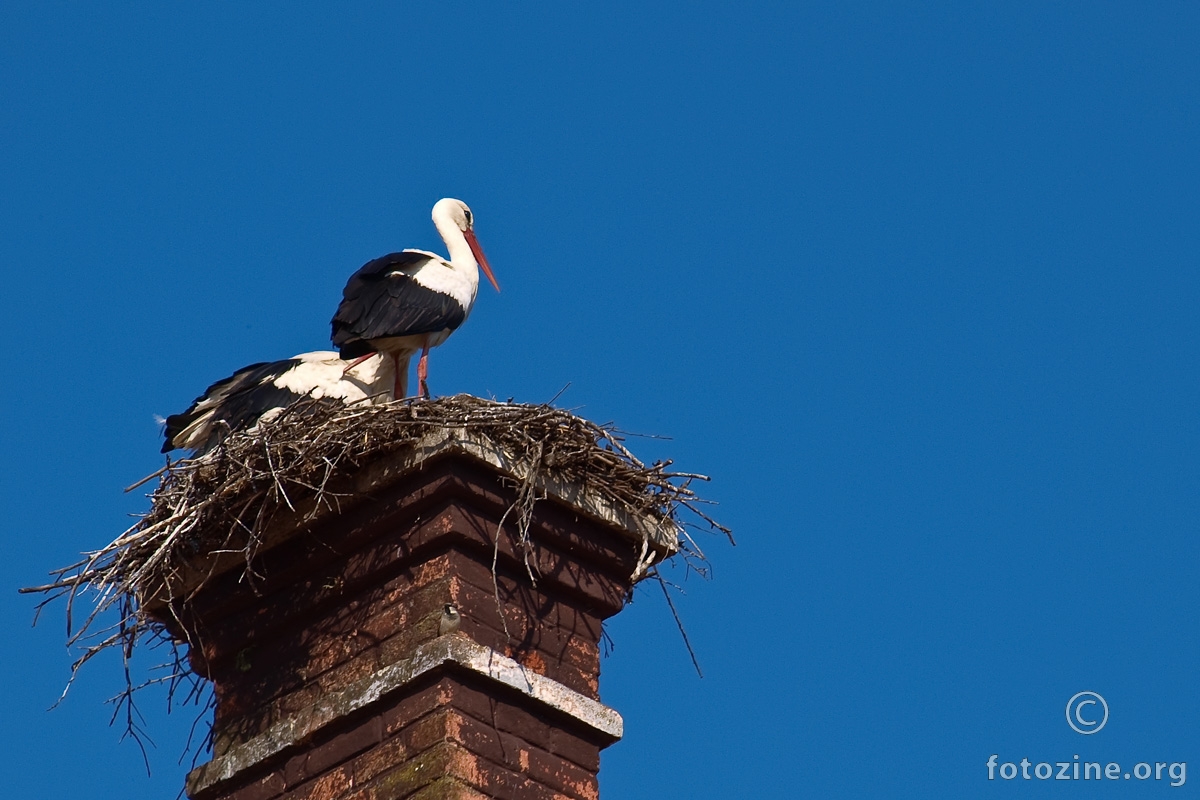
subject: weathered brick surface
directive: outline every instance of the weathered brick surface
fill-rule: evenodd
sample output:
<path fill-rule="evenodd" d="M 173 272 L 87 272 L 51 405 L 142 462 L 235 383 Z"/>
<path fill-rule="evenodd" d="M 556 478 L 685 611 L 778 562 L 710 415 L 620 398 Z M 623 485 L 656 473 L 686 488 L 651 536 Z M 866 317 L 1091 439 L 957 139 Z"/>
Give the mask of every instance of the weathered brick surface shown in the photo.
<path fill-rule="evenodd" d="M 594 800 L 598 794 L 596 775 L 521 738 L 491 727 L 449 706 L 432 714 L 412 726 L 405 737 L 415 751 L 428 749 L 440 741 L 451 741 L 485 760 L 510 772 L 519 774 L 573 797 Z"/>
<path fill-rule="evenodd" d="M 421 474 L 374 495 L 371 500 L 340 516 L 333 522 L 343 535 L 335 544 L 323 539 L 316 530 L 313 535 L 301 535 L 308 549 L 265 553 L 259 560 L 259 574 L 289 583 L 311 580 L 319 573 L 315 567 L 352 553 L 358 561 L 371 557 L 370 549 L 362 547 L 356 537 L 380 538 L 405 519 L 431 518 L 452 499 L 460 506 L 466 501 L 476 522 L 467 533 L 480 538 L 491 547 L 496 524 L 513 499 L 513 491 L 501 485 L 501 480 L 487 468 L 458 459 L 446 459 L 431 465 Z M 558 547 L 569 554 L 573 563 L 586 564 L 617 579 L 623 579 L 635 562 L 635 549 L 625 540 L 570 510 L 550 502 L 537 505 L 534 525 L 560 543 Z M 203 616 L 226 613 L 246 604 L 242 598 L 223 593 L 211 596 L 200 610 Z M 236 590 L 241 582 L 235 573 L 218 580 L 225 582 L 224 591 Z M 405 550 L 414 551 L 421 543 L 408 537 Z M 347 576 L 346 568 L 331 572 L 330 577 Z M 501 542 L 501 552 L 513 553 L 510 544 Z M 336 587 L 336 580 L 325 581 L 330 588 Z"/>
<path fill-rule="evenodd" d="M 597 773 L 600 767 L 599 758 L 601 746 L 594 741 L 588 741 L 576 733 L 562 728 L 554 728 L 551 732 L 551 736 L 548 751 L 570 761 L 588 772 Z"/>
<path fill-rule="evenodd" d="M 307 757 L 304 769 L 306 775 L 317 775 L 336 765 L 340 764 L 361 752 L 381 742 L 382 738 L 382 725 L 379 717 L 375 716 L 368 719 L 355 728 L 335 736 L 323 742 L 315 742 Z"/>
<path fill-rule="evenodd" d="M 436 780 L 448 777 L 479 791 L 488 797 L 500 800 L 568 800 L 569 797 L 516 771 L 505 768 L 482 757 L 451 741 L 445 741 L 434 745 L 372 782 L 371 787 L 381 795 L 401 797 L 430 785 Z"/>
<path fill-rule="evenodd" d="M 436 558 L 443 568 L 462 573 L 462 578 L 439 577 L 427 586 L 409 585 L 407 594 L 399 594 L 395 579 L 388 594 L 398 597 L 392 605 L 362 604 L 362 615 L 348 620 L 341 615 L 327 627 L 323 622 L 311 623 L 321 636 L 310 630 L 298 634 L 290 649 L 285 637 L 244 651 L 235 667 L 219 682 L 217 723 L 236 728 L 245 738 L 313 703 L 320 695 L 411 655 L 417 646 L 436 637 L 442 604 L 450 599 L 458 605 L 463 616 L 462 631 L 478 642 L 510 655 L 533 670 L 592 697 L 598 697 L 600 619 L 507 579 L 502 585 L 509 600 L 505 615 L 510 637 L 505 636 L 493 591 L 485 590 L 468 581 L 490 579 L 490 570 L 475 560 L 455 551 Z M 530 595 L 520 607 L 511 603 L 520 591 Z M 540 608 L 546 617 L 540 626 L 533 621 Z"/>
<path fill-rule="evenodd" d="M 282 796 L 283 800 L 334 800 L 345 796 L 354 788 L 354 784 L 351 770 L 343 766 L 323 773 L 301 784 L 296 788 L 287 792 Z"/>
<path fill-rule="evenodd" d="M 526 571 L 526 553 L 506 535 L 501 535 L 496 572 L 492 569 L 497 522 L 512 501 L 512 493 L 482 466 L 447 461 L 262 555 L 252 585 L 226 574 L 181 615 L 198 622 L 205 639 L 194 658 L 216 683 L 215 749 L 218 755 L 308 708 L 328 694 L 413 654 L 418 646 L 437 637 L 442 604 L 453 601 L 462 615 L 460 634 L 514 658 L 528 668 L 597 699 L 602 620 L 621 609 L 636 550 L 611 531 L 550 503 L 539 504 L 530 536 L 535 543 L 527 558 L 536 578 L 536 589 Z M 196 800 L 389 800 L 393 798 L 519 798 L 596 800 L 600 750 L 610 742 L 580 723 L 486 679 L 447 666 L 351 718 L 336 723 L 225 785 L 208 789 Z"/>
<path fill-rule="evenodd" d="M 227 796 L 229 800 L 271 800 L 280 796 L 286 787 L 283 777 L 277 773 L 272 773 L 237 790 Z"/>
<path fill-rule="evenodd" d="M 424 716 L 449 703 L 454 687 L 448 679 L 439 676 L 436 680 L 430 681 L 427 677 L 423 682 L 409 686 L 407 690 L 402 696 L 380 704 L 379 712 L 384 737 L 390 737 Z"/>
<path fill-rule="evenodd" d="M 488 796 L 453 778 L 447 777 L 434 782 L 425 788 L 410 796 L 411 800 L 490 800 Z M 393 800 L 378 795 L 374 800 Z"/>
<path fill-rule="evenodd" d="M 491 554 L 497 520 L 512 499 L 511 491 L 497 487 L 497 478 L 479 468 L 459 463 L 440 467 L 460 474 L 438 475 L 432 467 L 424 485 L 407 484 L 328 523 L 337 530 L 336 538 L 321 534 L 320 529 L 261 556 L 255 570 L 280 593 L 276 603 L 265 585 L 262 598 L 246 592 L 236 571 L 217 579 L 207 599 L 220 601 L 195 608 L 201 619 L 230 618 L 238 610 L 252 609 L 253 622 L 234 632 L 234 637 L 275 629 L 280 615 L 285 617 L 342 596 L 356 580 L 369 576 L 445 536 L 481 545 Z M 553 564 L 547 559 L 544 580 L 560 579 L 564 585 L 585 594 L 588 586 L 599 586 L 605 577 L 622 585 L 635 564 L 635 548 L 610 532 L 552 503 L 540 503 L 535 512 L 533 539 L 557 544 L 537 548 L 567 556 Z M 624 593 L 623 585 L 608 586 L 596 601 L 609 604 L 609 614 L 618 610 Z M 500 543 L 500 553 L 506 560 L 523 565 L 523 556 L 504 535 Z M 219 649 L 207 657 L 220 657 Z"/>
<path fill-rule="evenodd" d="M 357 783 L 363 785 L 371 783 L 376 778 L 390 771 L 399 764 L 406 761 L 415 754 L 400 737 L 386 740 L 355 760 L 354 772 Z"/>
<path fill-rule="evenodd" d="M 268 777 L 240 790 L 246 794 L 223 795 L 241 800 L 339 800 L 352 797 L 365 798 L 407 797 L 447 776 L 455 778 L 446 788 L 460 797 L 463 786 L 489 797 L 594 800 L 598 797 L 597 771 L 600 746 L 570 731 L 570 720 L 557 721 L 537 708 L 522 708 L 519 697 L 499 698 L 488 692 L 482 678 L 465 681 L 450 673 L 380 705 L 379 709 L 314 737 L 301 752 L 279 759 Z"/>
<path fill-rule="evenodd" d="M 597 800 L 599 792 L 597 776 L 563 759 L 538 748 L 530 747 L 523 767 L 525 772 L 530 778 L 580 800 Z"/>

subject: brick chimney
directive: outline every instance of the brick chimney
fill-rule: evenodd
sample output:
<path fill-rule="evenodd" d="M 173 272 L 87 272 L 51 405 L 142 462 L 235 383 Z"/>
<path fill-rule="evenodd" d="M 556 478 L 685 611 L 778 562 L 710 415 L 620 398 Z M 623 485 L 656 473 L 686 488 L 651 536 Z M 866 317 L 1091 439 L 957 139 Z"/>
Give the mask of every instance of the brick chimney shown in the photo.
<path fill-rule="evenodd" d="M 215 685 L 214 757 L 188 774 L 186 791 L 193 800 L 392 800 L 396 798 L 598 798 L 599 752 L 622 736 L 622 717 L 599 701 L 601 623 L 621 610 L 640 568 L 674 553 L 675 530 L 624 512 L 597 491 L 543 479 L 532 482 L 537 497 L 523 538 L 520 512 L 534 495 L 519 490 L 524 475 L 489 440 L 460 432 L 431 434 L 414 449 L 365 466 L 332 503 L 302 506 L 270 526 L 251 563 L 239 554 L 198 556 L 170 594 L 187 602 L 147 601 L 146 607 L 172 630 L 190 629 L 192 667 Z"/>

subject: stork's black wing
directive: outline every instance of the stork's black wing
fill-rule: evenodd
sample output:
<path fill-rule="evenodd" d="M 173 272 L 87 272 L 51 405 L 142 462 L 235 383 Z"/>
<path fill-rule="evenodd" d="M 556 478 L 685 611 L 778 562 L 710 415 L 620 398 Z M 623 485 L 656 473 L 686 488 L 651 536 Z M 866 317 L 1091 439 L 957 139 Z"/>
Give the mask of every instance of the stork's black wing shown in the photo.
<path fill-rule="evenodd" d="M 353 359 L 374 351 L 371 340 L 391 337 L 422 334 L 457 328 L 465 320 L 466 310 L 452 296 L 435 291 L 419 283 L 411 273 L 430 260 L 429 254 L 413 251 L 401 251 L 370 261 L 350 277 L 344 289 L 343 298 L 332 320 L 332 341 L 344 359 Z"/>
<path fill-rule="evenodd" d="M 277 387 L 273 382 L 289 370 L 302 363 L 301 359 L 288 359 L 280 361 L 256 363 L 239 369 L 232 375 L 214 383 L 182 413 L 169 416 L 166 420 L 162 453 L 188 446 L 181 435 L 199 421 L 222 439 L 227 432 L 252 427 L 264 413 L 274 408 L 286 407 L 302 396 L 290 390 Z M 217 441 L 210 439 L 201 449 L 206 449 Z"/>

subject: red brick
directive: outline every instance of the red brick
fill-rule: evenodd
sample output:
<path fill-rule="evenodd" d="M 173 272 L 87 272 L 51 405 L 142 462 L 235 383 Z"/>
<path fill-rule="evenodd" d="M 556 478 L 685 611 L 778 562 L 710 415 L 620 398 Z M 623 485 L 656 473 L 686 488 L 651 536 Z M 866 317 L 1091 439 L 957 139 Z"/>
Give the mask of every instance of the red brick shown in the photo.
<path fill-rule="evenodd" d="M 364 618 L 358 627 L 355 633 L 376 643 L 380 642 L 407 626 L 415 611 L 402 601 L 407 599 L 409 595 L 405 594 L 398 602 L 380 609 L 372 609 L 372 613 Z"/>
<path fill-rule="evenodd" d="M 448 700 L 455 708 L 493 727 L 495 705 L 497 701 L 495 697 L 482 690 L 464 682 L 460 677 L 456 676 L 446 680 Z"/>
<path fill-rule="evenodd" d="M 421 752 L 431 749 L 436 745 L 447 741 L 449 736 L 447 715 L 451 712 L 447 709 L 439 709 L 413 722 L 401 731 L 400 737 L 412 752 Z"/>
<path fill-rule="evenodd" d="M 248 785 L 222 796 L 230 800 L 271 800 L 282 794 L 286 787 L 283 778 L 277 773 L 272 773 Z"/>
<path fill-rule="evenodd" d="M 439 618 L 428 616 L 408 629 L 400 632 L 381 643 L 379 647 L 379 661 L 381 665 L 393 664 L 412 656 L 418 646 L 437 638 Z"/>
<path fill-rule="evenodd" d="M 305 750 L 289 758 L 284 764 L 281 771 L 285 782 L 288 788 L 293 788 L 295 787 L 310 777 L 306 764 L 308 757 L 308 751 Z"/>
<path fill-rule="evenodd" d="M 310 748 L 306 768 L 309 775 L 317 775 L 382 741 L 382 725 L 378 716 L 367 719 L 353 729 L 339 734 L 323 742 L 314 742 Z"/>
<path fill-rule="evenodd" d="M 517 771 L 511 770 L 481 759 L 475 765 L 475 777 L 472 784 L 484 791 L 489 796 L 498 800 L 568 800 L 567 797 Z"/>
<path fill-rule="evenodd" d="M 549 752 L 564 757 L 583 769 L 594 773 L 599 771 L 599 763 L 601 747 L 561 728 L 555 728 L 551 733 Z"/>
<path fill-rule="evenodd" d="M 449 702 L 451 690 L 449 679 L 443 678 L 437 682 L 393 702 L 390 707 L 384 707 L 380 714 L 384 736 L 391 736 L 438 707 Z"/>
<path fill-rule="evenodd" d="M 596 775 L 579 768 L 565 759 L 551 754 L 539 748 L 530 748 L 527 771 L 529 777 L 579 800 L 598 800 L 598 783 Z"/>
<path fill-rule="evenodd" d="M 333 800 L 347 793 L 354 787 L 352 777 L 348 770 L 341 768 L 324 773 L 304 783 L 283 795 L 283 800 Z"/>
<path fill-rule="evenodd" d="M 444 778 L 432 783 L 414 794 L 409 796 L 409 800 L 491 800 L 488 796 L 453 778 Z M 378 796 L 371 800 L 395 800 L 395 798 Z"/>
<path fill-rule="evenodd" d="M 494 724 L 498 729 L 515 735 L 529 743 L 544 747 L 549 746 L 551 726 L 545 721 L 536 717 L 525 710 L 503 702 L 497 702 L 493 714 Z"/>
<path fill-rule="evenodd" d="M 413 755 L 373 780 L 370 785 L 379 795 L 387 797 L 403 797 L 438 779 L 454 777 L 471 783 L 474 759 L 469 754 L 460 752 L 451 744 L 443 743 L 427 751 Z"/>
<path fill-rule="evenodd" d="M 448 737 L 459 743 L 465 748 L 495 763 L 508 766 L 508 759 L 510 748 L 506 748 L 503 738 L 504 734 L 453 708 L 447 712 L 446 724 Z"/>
<path fill-rule="evenodd" d="M 320 687 L 314 684 L 308 684 L 300 687 L 295 690 L 281 696 L 272 704 L 278 717 L 282 719 L 292 717 L 301 711 L 312 706 L 322 695 Z"/>
<path fill-rule="evenodd" d="M 415 755 L 399 737 L 383 741 L 383 742 L 355 758 L 350 767 L 356 785 L 365 784 Z"/>

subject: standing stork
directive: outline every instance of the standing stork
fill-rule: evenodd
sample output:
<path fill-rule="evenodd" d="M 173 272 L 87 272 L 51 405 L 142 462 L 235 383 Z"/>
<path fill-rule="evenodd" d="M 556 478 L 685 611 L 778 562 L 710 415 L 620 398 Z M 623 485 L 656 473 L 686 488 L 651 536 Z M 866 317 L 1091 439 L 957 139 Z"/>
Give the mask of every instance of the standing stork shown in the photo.
<path fill-rule="evenodd" d="M 407 372 L 411 357 L 419 350 L 421 354 L 417 371 L 420 396 L 428 397 L 428 350 L 443 343 L 468 317 L 477 296 L 480 266 L 497 291 L 501 290 L 473 232 L 473 214 L 464 202 L 446 197 L 434 205 L 431 217 L 449 252 L 449 260 L 428 251 L 408 249 L 370 261 L 350 277 L 344 289 L 342 300 L 332 320 L 332 341 L 344 359 L 356 364 L 377 354 L 392 359 L 395 370 L 394 396 L 397 400 L 407 395 Z"/>

